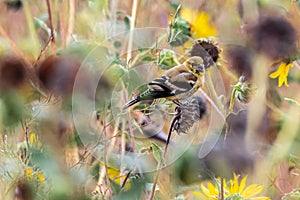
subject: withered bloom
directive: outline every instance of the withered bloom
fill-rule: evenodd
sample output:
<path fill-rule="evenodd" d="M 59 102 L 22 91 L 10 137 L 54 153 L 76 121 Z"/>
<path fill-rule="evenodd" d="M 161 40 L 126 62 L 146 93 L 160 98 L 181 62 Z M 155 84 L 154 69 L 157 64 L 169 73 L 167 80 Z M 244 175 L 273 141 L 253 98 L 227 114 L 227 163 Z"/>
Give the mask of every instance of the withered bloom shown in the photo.
<path fill-rule="evenodd" d="M 206 70 L 208 68 L 215 63 L 218 59 L 222 50 L 221 50 L 216 42 L 211 39 L 204 38 L 200 38 L 202 39 L 195 40 L 191 51 L 190 52 L 190 56 L 197 56 L 201 57 L 204 61 L 205 66 Z"/>
<path fill-rule="evenodd" d="M 44 60 L 39 66 L 37 71 L 38 75 L 39 78 L 45 88 L 51 92 L 52 92 L 57 95 L 63 95 L 70 94 L 72 91 L 76 76 L 81 64 L 80 61 L 74 58 L 69 57 L 55 56 L 50 56 Z"/>
<path fill-rule="evenodd" d="M 5 0 L 5 2 L 4 2 L 6 5 L 7 9 L 15 11 L 17 11 L 22 8 L 23 4 L 21 0 Z"/>
<path fill-rule="evenodd" d="M 174 127 L 170 127 L 178 133 L 187 133 L 187 132 L 193 125 L 196 122 L 203 117 L 206 112 L 206 105 L 202 98 L 201 97 L 197 95 L 193 95 L 187 102 L 181 105 L 176 107 L 176 113 L 177 113 L 174 119 Z"/>
<path fill-rule="evenodd" d="M 14 199 L 18 199 L 27 200 L 34 199 L 35 195 L 34 194 L 33 189 L 29 182 L 24 180 L 19 180 L 17 183 L 14 193 Z"/>
<path fill-rule="evenodd" d="M 228 62 L 230 67 L 231 67 L 235 70 L 239 77 L 243 75 L 248 81 L 252 76 L 252 52 L 249 48 L 241 46 L 229 46 L 225 51 L 225 55 L 226 59 Z"/>
<path fill-rule="evenodd" d="M 280 59 L 290 55 L 295 52 L 296 46 L 295 47 L 296 39 L 296 32 L 292 25 L 283 17 L 271 16 L 262 17 L 256 26 L 251 30 L 253 33 L 252 37 L 253 37 L 251 42 L 253 42 L 257 50 L 263 53 L 272 59 Z"/>
<path fill-rule="evenodd" d="M 0 58 L 0 86 L 1 90 L 4 90 L 16 88 L 22 85 L 25 81 L 27 77 L 26 64 L 19 58 L 15 56 L 10 55 L 8 56 L 4 56 Z"/>

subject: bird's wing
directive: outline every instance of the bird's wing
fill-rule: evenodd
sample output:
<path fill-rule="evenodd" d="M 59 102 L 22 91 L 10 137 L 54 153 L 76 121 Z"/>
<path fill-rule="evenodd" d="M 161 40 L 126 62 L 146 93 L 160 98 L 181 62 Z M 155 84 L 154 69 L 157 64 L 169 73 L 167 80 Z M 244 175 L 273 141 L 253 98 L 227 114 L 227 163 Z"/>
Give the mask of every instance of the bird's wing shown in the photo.
<path fill-rule="evenodd" d="M 149 87 L 150 87 L 152 91 L 160 91 L 166 93 L 166 95 L 171 96 L 172 96 L 186 92 L 192 89 L 197 79 L 194 75 L 188 72 L 183 72 L 175 75 L 171 77 L 166 75 L 153 80 L 149 83 Z"/>

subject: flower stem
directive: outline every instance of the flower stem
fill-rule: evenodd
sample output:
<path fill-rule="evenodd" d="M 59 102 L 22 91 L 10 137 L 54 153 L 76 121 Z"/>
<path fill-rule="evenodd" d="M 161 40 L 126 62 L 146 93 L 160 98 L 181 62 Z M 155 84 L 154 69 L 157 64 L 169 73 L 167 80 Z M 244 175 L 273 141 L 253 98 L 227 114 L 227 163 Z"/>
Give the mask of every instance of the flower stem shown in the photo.
<path fill-rule="evenodd" d="M 235 98 L 235 96 L 236 90 L 233 88 L 231 95 L 229 109 L 228 110 L 228 114 L 232 113 L 233 111 L 234 104 Z"/>

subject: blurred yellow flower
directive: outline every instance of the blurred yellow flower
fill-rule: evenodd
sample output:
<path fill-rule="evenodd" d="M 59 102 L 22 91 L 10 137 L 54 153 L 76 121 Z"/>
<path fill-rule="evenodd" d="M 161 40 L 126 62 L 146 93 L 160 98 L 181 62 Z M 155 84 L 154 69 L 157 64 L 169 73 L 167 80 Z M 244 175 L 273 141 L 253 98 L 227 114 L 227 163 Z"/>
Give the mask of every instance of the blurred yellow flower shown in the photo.
<path fill-rule="evenodd" d="M 45 180 L 45 178 L 42 172 L 38 172 L 37 175 L 37 177 L 40 182 L 44 182 Z"/>
<path fill-rule="evenodd" d="M 33 146 L 39 148 L 43 145 L 42 144 L 39 139 L 38 135 L 37 135 L 34 133 L 30 133 L 29 138 L 29 143 Z"/>
<path fill-rule="evenodd" d="M 125 180 L 126 176 L 126 174 L 122 175 L 121 176 L 121 172 L 120 170 L 115 168 L 111 166 L 107 166 L 107 168 L 108 178 L 112 181 L 119 185 L 122 185 L 124 180 Z M 124 186 L 126 190 L 130 189 L 130 180 L 128 180 L 125 185 L 126 186 Z M 103 167 L 105 167 L 104 162 L 100 162 L 100 166 Z"/>
<path fill-rule="evenodd" d="M 246 184 L 247 176 L 242 179 L 240 183 L 239 184 L 238 178 L 236 174 L 234 174 L 234 179 L 226 183 L 226 179 L 223 179 L 224 193 L 223 195 L 225 200 L 241 199 L 241 200 L 245 199 L 250 200 L 270 200 L 270 198 L 268 197 L 253 197 L 258 194 L 263 190 L 263 186 L 260 186 L 256 184 L 252 184 L 246 187 Z M 220 195 L 219 193 L 219 189 L 221 180 L 222 179 L 218 178 L 218 183 L 214 185 L 212 183 L 208 183 L 206 188 L 203 183 L 202 185 L 201 183 L 201 188 L 202 192 L 196 191 L 192 193 L 197 197 L 202 200 L 218 200 Z"/>
<path fill-rule="evenodd" d="M 30 168 L 28 168 L 24 170 L 24 176 L 30 180 L 34 179 L 33 178 L 33 170 Z"/>
<path fill-rule="evenodd" d="M 209 14 L 205 12 L 199 12 L 191 10 L 186 8 L 182 8 L 181 11 L 181 17 L 186 20 L 191 24 L 192 28 L 192 36 L 195 38 L 200 38 L 213 37 L 217 35 L 217 31 L 215 27 L 211 23 Z"/>
<path fill-rule="evenodd" d="M 287 85 L 288 87 L 287 77 L 291 66 L 292 68 L 293 66 L 293 64 L 291 63 L 281 62 L 281 63 L 278 68 L 277 71 L 276 71 L 269 75 L 270 78 L 274 79 L 278 77 L 278 87 L 281 87 L 284 83 L 286 87 Z"/>

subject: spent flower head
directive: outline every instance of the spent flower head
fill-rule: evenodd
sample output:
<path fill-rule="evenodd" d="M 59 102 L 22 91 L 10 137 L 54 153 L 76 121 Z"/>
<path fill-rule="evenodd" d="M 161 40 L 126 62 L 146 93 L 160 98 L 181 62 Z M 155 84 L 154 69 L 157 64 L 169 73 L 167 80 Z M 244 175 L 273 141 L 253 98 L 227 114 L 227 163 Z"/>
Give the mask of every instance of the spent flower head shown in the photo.
<path fill-rule="evenodd" d="M 176 107 L 177 116 L 174 119 L 175 121 L 173 129 L 177 131 L 177 133 L 187 133 L 187 132 L 193 125 L 196 122 L 203 117 L 206 112 L 206 105 L 204 101 L 201 97 L 197 95 L 194 95 L 186 101 L 186 103 Z"/>
<path fill-rule="evenodd" d="M 222 51 L 223 50 L 219 47 L 217 42 L 212 38 L 201 38 L 196 40 L 195 40 L 192 48 L 190 52 L 190 56 L 197 56 L 201 57 L 204 61 L 204 64 L 206 69 L 208 68 L 216 62 L 220 58 L 220 54 Z"/>
<path fill-rule="evenodd" d="M 258 23 L 254 28 L 254 30 L 251 30 L 253 35 L 252 43 L 253 43 L 255 47 L 258 51 L 263 53 L 270 58 L 275 60 L 283 58 L 288 56 L 294 53 L 296 48 L 296 32 L 294 28 L 286 18 L 279 16 L 269 15 L 261 17 Z"/>

